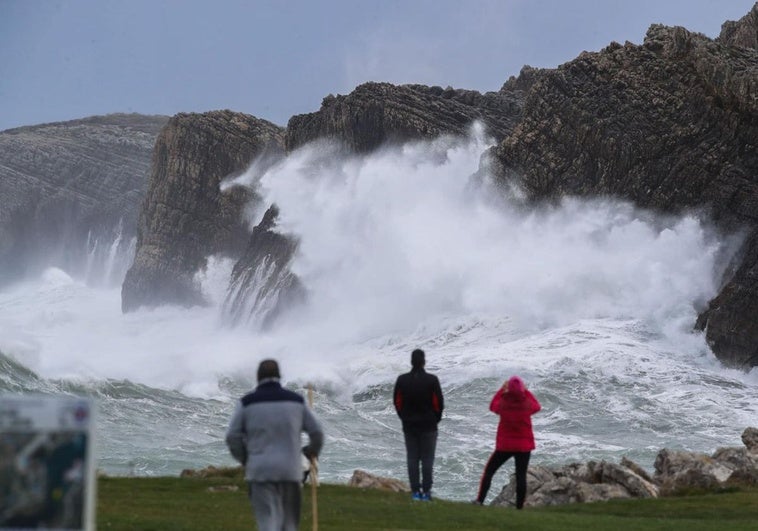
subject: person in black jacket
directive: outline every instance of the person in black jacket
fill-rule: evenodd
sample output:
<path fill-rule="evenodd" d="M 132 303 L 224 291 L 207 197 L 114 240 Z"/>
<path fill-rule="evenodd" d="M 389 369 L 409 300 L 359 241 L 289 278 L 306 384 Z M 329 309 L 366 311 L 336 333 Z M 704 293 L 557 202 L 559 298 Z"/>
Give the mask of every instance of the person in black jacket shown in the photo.
<path fill-rule="evenodd" d="M 406 448 L 408 473 L 413 499 L 427 501 L 431 500 L 431 490 L 433 482 L 433 467 L 437 437 L 437 425 L 441 419 L 444 406 L 443 396 L 438 378 L 424 370 L 425 364 L 425 352 L 417 348 L 411 355 L 412 371 L 401 375 L 397 378 L 393 395 L 394 406 L 402 422 Z M 419 477 L 419 462 L 421 466 L 422 482 Z"/>

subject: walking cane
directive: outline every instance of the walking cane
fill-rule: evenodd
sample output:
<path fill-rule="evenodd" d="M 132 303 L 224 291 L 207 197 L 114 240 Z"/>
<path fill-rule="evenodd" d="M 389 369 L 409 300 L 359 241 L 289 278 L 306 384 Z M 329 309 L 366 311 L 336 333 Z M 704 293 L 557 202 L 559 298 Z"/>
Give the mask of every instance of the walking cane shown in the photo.
<path fill-rule="evenodd" d="M 313 531 L 318 531 L 318 521 L 317 488 L 318 479 L 317 475 L 318 471 L 317 459 L 315 458 L 309 458 L 309 475 L 311 486 L 312 512 L 312 527 Z M 311 384 L 308 384 L 308 402 L 311 409 L 313 408 L 313 389 Z"/>

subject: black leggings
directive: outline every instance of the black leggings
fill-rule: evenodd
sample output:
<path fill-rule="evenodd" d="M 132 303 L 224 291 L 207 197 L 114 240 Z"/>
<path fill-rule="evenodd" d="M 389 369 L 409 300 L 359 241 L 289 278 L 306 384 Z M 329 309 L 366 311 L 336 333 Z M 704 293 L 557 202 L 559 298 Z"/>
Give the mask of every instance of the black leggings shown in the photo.
<path fill-rule="evenodd" d="M 486 465 L 480 481 L 480 485 L 477 500 L 483 504 L 491 484 L 492 479 L 497 470 L 511 457 L 515 457 L 516 477 L 516 505 L 517 509 L 522 509 L 525 499 L 527 486 L 526 475 L 531 452 L 509 452 L 496 450 L 490 457 Z"/>

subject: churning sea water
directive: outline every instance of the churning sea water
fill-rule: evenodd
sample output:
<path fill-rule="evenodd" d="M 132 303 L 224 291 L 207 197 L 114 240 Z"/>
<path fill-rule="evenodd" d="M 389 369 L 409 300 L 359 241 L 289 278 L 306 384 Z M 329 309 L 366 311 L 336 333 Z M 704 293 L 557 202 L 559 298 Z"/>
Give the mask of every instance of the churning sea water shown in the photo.
<path fill-rule="evenodd" d="M 466 142 L 446 139 L 391 148 L 364 157 L 343 157 L 325 145 L 305 147 L 263 173 L 252 170 L 233 184 L 249 186 L 281 209 L 280 229 L 301 239 L 300 250 L 292 266 L 309 290 L 309 304 L 267 331 L 257 330 L 254 323 L 234 329 L 223 322 L 221 307 L 232 264 L 215 256 L 197 277 L 212 304 L 208 307 L 145 309 L 125 315 L 120 312 L 120 287 L 89 283 L 75 273 L 49 267 L 43 275 L 5 287 L 0 293 L 0 393 L 68 393 L 94 396 L 98 403 L 98 467 L 112 475 L 175 475 L 185 468 L 232 464 L 222 439 L 234 400 L 253 385 L 257 363 L 266 356 L 279 359 L 285 384 L 298 391 L 314 386 L 316 411 L 328 433 L 320 471 L 322 481 L 345 483 L 355 469 L 405 479 L 404 448 L 399 423 L 390 400 L 395 377 L 409 368 L 410 350 L 419 347 L 427 350 L 427 369 L 440 377 L 446 400 L 435 466 L 435 491 L 439 497 L 462 500 L 472 497 L 493 442 L 498 419 L 487 410 L 492 393 L 512 374 L 520 374 L 544 406 L 534 418 L 537 446 L 532 463 L 550 465 L 627 456 L 650 471 L 657 451 L 664 447 L 710 452 L 721 446 L 739 446 L 741 431 L 758 420 L 758 371 L 746 373 L 721 367 L 693 325 L 697 313 L 718 290 L 738 240 L 715 231 L 697 214 L 663 218 L 617 201 L 567 199 L 552 207 L 525 207 L 514 188 L 506 200 L 491 190 L 486 174 L 471 180 L 489 143 L 478 130 Z M 497 475 L 493 489 L 508 481 L 508 467 Z M 261 212 L 251 207 L 251 225 Z"/>

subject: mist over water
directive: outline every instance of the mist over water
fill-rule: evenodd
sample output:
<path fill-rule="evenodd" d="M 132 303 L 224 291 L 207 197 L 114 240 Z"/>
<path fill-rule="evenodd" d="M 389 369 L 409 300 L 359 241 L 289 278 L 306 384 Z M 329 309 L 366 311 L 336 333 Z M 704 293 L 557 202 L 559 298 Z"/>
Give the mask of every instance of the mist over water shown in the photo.
<path fill-rule="evenodd" d="M 667 219 L 617 201 L 566 199 L 554 206 L 527 207 L 515 199 L 503 200 L 486 176 L 474 178 L 489 141 L 476 128 L 468 140 L 441 139 L 388 148 L 366 156 L 345 156 L 327 144 L 306 146 L 274 166 L 252 171 L 236 180 L 280 207 L 279 231 L 299 237 L 300 246 L 292 266 L 308 290 L 309 302 L 266 333 L 223 324 L 221 309 L 233 262 L 213 257 L 197 277 L 214 306 L 188 309 L 168 307 L 120 314 L 120 287 L 94 287 L 63 270 L 51 269 L 37 280 L 7 287 L 0 294 L 0 391 L 80 392 L 97 396 L 101 405 L 101 467 L 112 473 L 177 474 L 182 468 L 231 463 L 222 440 L 233 400 L 253 384 L 256 365 L 263 357 L 279 358 L 286 383 L 297 390 L 312 382 L 316 388 L 316 410 L 326 426 L 327 442 L 320 470 L 325 481 L 345 481 L 356 467 L 405 479 L 403 437 L 389 397 L 396 375 L 409 369 L 409 352 L 418 346 L 427 350 L 428 370 L 439 375 L 448 402 L 439 440 L 435 489 L 442 497 L 470 498 L 493 443 L 497 418 L 486 410 L 492 393 L 510 374 L 520 374 L 544 406 L 534 420 L 538 447 L 532 458 L 535 464 L 561 464 L 574 460 L 631 458 L 650 470 L 656 451 L 665 446 L 712 452 L 717 446 L 740 445 L 739 434 L 757 418 L 758 375 L 723 369 L 692 327 L 698 313 L 716 293 L 738 239 L 718 234 L 695 215 Z M 495 477 L 494 490 L 508 479 L 506 471 Z"/>

